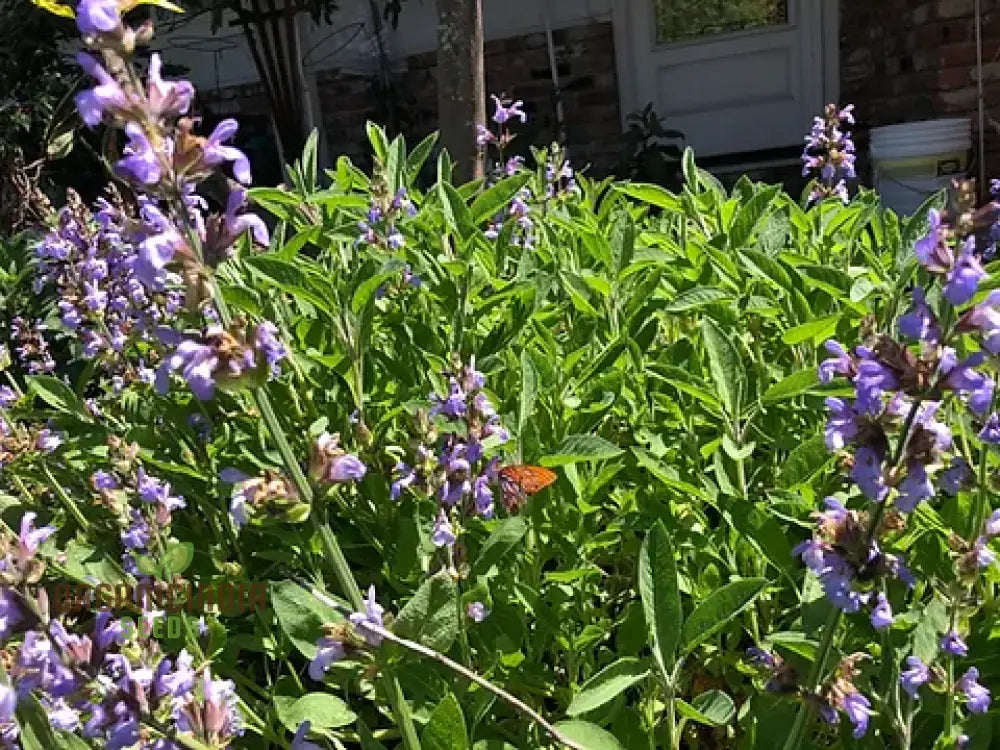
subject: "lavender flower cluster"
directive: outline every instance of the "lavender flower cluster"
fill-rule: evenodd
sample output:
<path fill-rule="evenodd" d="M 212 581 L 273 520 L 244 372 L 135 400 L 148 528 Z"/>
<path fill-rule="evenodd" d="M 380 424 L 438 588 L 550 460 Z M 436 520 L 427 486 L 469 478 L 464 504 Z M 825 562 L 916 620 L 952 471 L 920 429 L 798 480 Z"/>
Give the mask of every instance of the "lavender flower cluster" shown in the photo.
<path fill-rule="evenodd" d="M 33 587 L 44 574 L 45 562 L 39 556 L 40 547 L 56 530 L 50 526 L 35 528 L 35 513 L 24 513 L 17 539 L 0 539 L 0 576 L 4 585 L 0 592 L 0 637 L 10 656 L 6 665 L 9 684 L 0 685 L 0 740 L 5 748 L 17 748 L 18 728 L 13 716 L 18 705 L 32 696 L 39 701 L 53 729 L 76 733 L 113 750 L 140 748 L 147 750 L 178 750 L 185 745 L 168 738 L 168 732 L 186 733 L 213 747 L 224 748 L 244 731 L 233 682 L 213 679 L 209 667 L 195 669 L 193 656 L 183 650 L 175 660 L 165 658 L 156 640 L 141 637 L 104 610 L 97 612 L 89 635 L 72 632 L 61 619 L 51 617 L 45 589 Z M 149 732 L 151 726 L 168 730 L 160 737 Z M 17 644 L 7 643 L 18 636 Z"/>
<path fill-rule="evenodd" d="M 513 225 L 509 241 L 514 246 L 532 248 L 535 241 L 535 222 L 531 215 L 531 204 L 537 201 L 545 203 L 560 201 L 580 195 L 575 172 L 566 156 L 563 148 L 554 142 L 546 155 L 544 167 L 544 179 L 540 192 L 530 183 L 521 188 L 514 196 L 507 207 L 496 214 L 490 221 L 484 233 L 488 240 L 497 240 L 507 221 L 512 219 Z M 505 158 L 505 152 L 515 138 L 509 124 L 518 119 L 523 124 L 527 122 L 527 115 L 523 109 L 524 104 L 522 100 L 513 101 L 492 95 L 495 107 L 492 121 L 497 127 L 496 133 L 482 124 L 477 125 L 477 146 L 483 150 L 496 149 L 498 155 L 496 160 L 491 160 L 488 166 L 487 184 L 518 174 L 525 168 L 523 157 L 517 155 Z"/>
<path fill-rule="evenodd" d="M 412 217 L 418 212 L 405 187 L 400 187 L 395 194 L 390 197 L 387 192 L 384 176 L 376 174 L 373 184 L 371 201 L 365 219 L 358 222 L 359 234 L 355 244 L 382 247 L 391 251 L 400 250 L 406 245 L 406 239 L 397 226 L 403 216 Z"/>
<path fill-rule="evenodd" d="M 414 459 L 412 466 L 402 462 L 395 467 L 396 477 L 391 486 L 391 497 L 398 500 L 407 488 L 420 491 L 437 499 L 439 507 L 431 539 L 437 547 L 453 547 L 458 535 L 453 524 L 460 516 L 473 513 L 489 519 L 494 515 L 494 496 L 491 487 L 497 480 L 497 459 L 487 457 L 490 451 L 508 440 L 509 436 L 484 389 L 485 379 L 472 362 L 464 366 L 456 362 L 454 372 L 448 375 L 448 394 L 431 393 L 432 407 L 417 414 L 415 439 L 412 448 Z"/>
<path fill-rule="evenodd" d="M 91 215 L 75 193 L 69 191 L 66 205 L 58 214 L 57 225 L 36 247 L 39 271 L 35 281 L 36 292 L 48 284 L 55 288 L 59 296 L 58 306 L 63 326 L 77 334 L 86 358 L 121 356 L 131 338 L 147 338 L 154 327 L 170 320 L 184 305 L 183 292 L 175 285 L 171 289 L 162 278 L 150 278 L 146 284 L 141 281 L 136 267 L 139 260 L 136 248 L 156 237 L 157 225 L 130 218 L 116 190 L 111 188 L 107 199 L 100 199 L 97 212 Z M 155 209 L 150 208 L 142 213 L 149 217 L 157 216 Z"/>
<path fill-rule="evenodd" d="M 234 388 L 278 373 L 277 363 L 286 355 L 273 324 L 264 322 L 249 330 L 245 324 L 223 329 L 213 306 L 212 269 L 230 256 L 237 241 L 248 234 L 259 246 L 270 243 L 267 228 L 259 217 L 244 211 L 248 193 L 239 187 L 231 191 L 224 214 L 207 215 L 207 204 L 195 191 L 198 184 L 228 163 L 240 184 L 251 183 L 250 164 L 244 153 L 229 144 L 239 128 L 235 120 L 223 120 L 207 138 L 195 135 L 190 111 L 195 91 L 189 81 L 164 81 L 160 56 L 151 55 L 145 85 L 141 85 L 131 65 L 134 48 L 152 38 L 151 23 L 135 30 L 126 26 L 121 16 L 125 6 L 113 0 L 87 0 L 77 8 L 77 23 L 87 49 L 78 55 L 79 64 L 98 85 L 77 94 L 76 105 L 85 123 L 92 128 L 104 122 L 123 129 L 129 140 L 115 169 L 137 191 L 138 217 L 130 217 L 118 201 L 102 202 L 92 225 L 72 202 L 61 214 L 58 228 L 38 248 L 43 261 L 43 282 L 55 283 L 63 298 L 60 306 L 66 326 L 79 331 L 86 352 L 120 351 L 132 333 L 155 334 L 160 343 L 175 348 L 157 372 L 156 385 L 161 394 L 167 390 L 170 373 L 179 370 L 198 399 L 212 399 L 217 388 Z M 177 332 L 172 325 L 183 304 L 190 310 L 204 312 L 210 327 L 194 338 Z"/>
<path fill-rule="evenodd" d="M 28 374 L 33 375 L 47 374 L 54 371 L 56 364 L 49 349 L 44 333 L 48 328 L 41 319 L 30 323 L 20 316 L 16 316 L 11 321 L 11 342 L 15 353 L 20 364 Z"/>
<path fill-rule="evenodd" d="M 216 325 L 209 326 L 199 338 L 188 338 L 170 329 L 158 329 L 157 333 L 161 342 L 176 348 L 163 362 L 156 373 L 155 384 L 157 392 L 165 395 L 169 390 L 170 376 L 178 370 L 198 400 L 206 401 L 214 398 L 217 389 L 230 390 L 259 384 L 280 373 L 279 362 L 287 356 L 287 350 L 279 339 L 276 327 L 268 322 L 259 323 L 249 331 L 244 321 L 235 321 L 228 330 Z"/>
<path fill-rule="evenodd" d="M 110 461 L 109 470 L 101 469 L 91 475 L 90 484 L 100 504 L 112 512 L 118 520 L 120 530 L 120 540 L 125 550 L 122 556 L 123 566 L 127 573 L 138 575 L 139 571 L 135 556 L 144 556 L 158 550 L 168 537 L 173 512 L 187 506 L 183 496 L 174 494 L 169 483 L 149 474 L 138 461 L 139 447 L 134 444 L 127 445 L 117 438 L 113 437 L 108 440 Z"/>
<path fill-rule="evenodd" d="M 847 125 L 854 125 L 853 104 L 840 109 L 835 104 L 828 104 L 825 109 L 823 117 L 815 117 L 812 131 L 806 138 L 806 143 L 802 157 L 804 177 L 814 173 L 817 178 L 810 195 L 809 202 L 818 202 L 830 197 L 836 197 L 845 203 L 849 202 L 847 181 L 855 179 L 856 148 Z"/>
<path fill-rule="evenodd" d="M 819 367 L 819 379 L 825 384 L 842 377 L 852 383 L 854 399 L 827 398 L 829 416 L 824 433 L 828 449 L 840 455 L 867 506 L 855 511 L 838 498 L 826 498 L 826 510 L 817 514 L 816 534 L 796 547 L 795 553 L 818 579 L 828 600 L 841 611 L 853 614 L 868 604 L 871 624 L 877 630 L 887 629 L 895 622 L 884 579 L 899 578 L 912 590 L 916 582 L 899 557 L 884 550 L 894 535 L 906 527 L 908 515 L 940 494 L 955 496 L 971 482 L 971 470 L 944 418 L 950 402 L 964 405 L 983 445 L 1000 443 L 1000 417 L 994 411 L 994 379 L 983 369 L 988 357 L 1000 353 L 1000 296 L 993 292 L 980 303 L 970 306 L 985 276 L 975 230 L 979 217 L 971 183 L 956 183 L 946 211 L 930 211 L 928 234 L 915 244 L 914 251 L 926 282 L 914 289 L 908 309 L 898 320 L 899 339 L 882 333 L 849 351 L 835 340 L 825 343 L 830 356 Z M 942 669 L 911 655 L 899 680 L 904 691 L 915 698 L 921 685 L 934 682 L 963 697 L 969 713 L 985 713 L 991 701 L 989 690 L 979 684 L 977 668 L 971 667 L 953 684 L 948 684 Z M 967 540 L 954 534 L 951 541 L 958 585 L 972 586 L 981 570 L 997 562 L 989 542 L 1000 534 L 1000 510 L 985 518 L 973 507 L 974 526 L 979 529 Z M 834 722 L 837 708 L 846 712 L 855 724 L 855 736 L 865 733 L 869 702 L 855 690 L 843 668 L 829 690 L 819 696 L 822 717 Z M 968 656 L 968 649 L 952 617 L 952 628 L 941 640 L 940 653 L 949 659 Z M 973 341 L 979 349 L 960 356 Z"/>

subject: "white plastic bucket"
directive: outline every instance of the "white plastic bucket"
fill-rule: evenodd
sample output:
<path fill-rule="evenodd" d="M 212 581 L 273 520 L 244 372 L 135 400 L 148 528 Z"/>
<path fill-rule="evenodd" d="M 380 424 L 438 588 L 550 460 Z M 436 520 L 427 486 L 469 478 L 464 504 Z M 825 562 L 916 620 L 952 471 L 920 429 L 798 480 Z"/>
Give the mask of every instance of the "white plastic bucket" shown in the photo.
<path fill-rule="evenodd" d="M 870 146 L 875 176 L 875 186 L 886 206 L 903 216 L 911 216 L 930 195 L 950 185 L 952 180 L 967 173 L 972 140 L 971 121 L 967 118 L 949 118 L 927 121 L 900 124 L 871 129 Z"/>

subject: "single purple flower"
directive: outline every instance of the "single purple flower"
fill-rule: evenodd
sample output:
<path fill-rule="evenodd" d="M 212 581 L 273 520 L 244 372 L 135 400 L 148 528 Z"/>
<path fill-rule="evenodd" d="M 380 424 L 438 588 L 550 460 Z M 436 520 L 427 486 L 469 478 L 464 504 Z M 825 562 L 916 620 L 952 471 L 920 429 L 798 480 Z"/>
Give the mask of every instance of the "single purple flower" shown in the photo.
<path fill-rule="evenodd" d="M 482 124 L 477 123 L 476 128 L 477 129 L 476 142 L 477 147 L 482 148 L 495 141 L 495 137 L 493 133 Z"/>
<path fill-rule="evenodd" d="M 894 620 L 892 611 L 889 602 L 883 593 L 879 592 L 877 596 L 877 602 L 870 616 L 872 626 L 877 630 L 883 630 L 891 626 Z"/>
<path fill-rule="evenodd" d="M 527 116 L 523 109 L 523 100 L 517 100 L 508 106 L 504 106 L 502 100 L 494 95 L 490 95 L 495 104 L 495 112 L 492 119 L 496 123 L 502 125 L 515 117 L 519 118 L 522 123 L 526 122 Z"/>
<path fill-rule="evenodd" d="M 20 397 L 14 389 L 9 386 L 4 385 L 0 387 L 0 408 L 9 409 L 15 404 L 16 404 Z"/>
<path fill-rule="evenodd" d="M 349 619 L 361 633 L 371 647 L 377 647 L 382 643 L 383 637 L 363 626 L 367 623 L 380 627 L 384 627 L 384 608 L 376 602 L 374 586 L 370 586 L 368 595 L 365 601 L 365 612 L 358 612 L 350 614 Z"/>
<path fill-rule="evenodd" d="M 18 696 L 17 691 L 9 685 L 4 684 L 0 686 L 0 741 L 4 748 L 18 748 L 16 741 L 19 735 L 19 728 L 15 718 Z"/>
<path fill-rule="evenodd" d="M 124 149 L 125 157 L 117 162 L 116 169 L 119 174 L 142 185 L 154 185 L 159 182 L 162 174 L 162 167 L 160 158 L 143 129 L 138 123 L 128 122 L 125 127 L 129 140 Z"/>
<path fill-rule="evenodd" d="M 888 493 L 888 488 L 885 483 L 882 468 L 882 456 L 875 448 L 869 445 L 861 445 L 855 454 L 854 465 L 851 471 L 851 478 L 868 498 L 876 502 L 884 501 Z"/>
<path fill-rule="evenodd" d="M 945 239 L 944 231 L 946 227 L 938 210 L 930 209 L 928 213 L 929 230 L 927 235 L 916 242 L 914 246 L 914 251 L 920 263 L 932 273 L 943 273 L 950 270 L 954 261 L 952 252 Z"/>
<path fill-rule="evenodd" d="M 151 112 L 156 118 L 163 118 L 176 117 L 187 113 L 195 93 L 193 85 L 187 81 L 166 82 L 161 78 L 162 62 L 159 54 L 153 53 L 150 57 L 148 73 L 148 101 Z"/>
<path fill-rule="evenodd" d="M 934 343 L 940 339 L 941 332 L 935 316 L 925 301 L 925 293 L 922 287 L 916 287 L 913 291 L 913 305 L 907 313 L 900 317 L 898 322 L 900 333 L 909 338 Z"/>
<path fill-rule="evenodd" d="M 220 362 L 213 347 L 186 340 L 179 345 L 174 353 L 166 359 L 157 371 L 156 382 L 156 389 L 159 394 L 165 395 L 169 389 L 169 377 L 172 372 L 179 369 L 196 397 L 201 401 L 211 400 L 215 392 L 215 372 Z"/>
<path fill-rule="evenodd" d="M 985 537 L 979 537 L 975 542 L 972 550 L 976 557 L 978 568 L 983 569 L 987 568 L 995 563 L 997 559 L 996 555 L 988 545 L 990 541 Z"/>
<path fill-rule="evenodd" d="M 1000 509 L 994 510 L 988 518 L 985 525 L 985 533 L 991 537 L 1000 536 Z"/>
<path fill-rule="evenodd" d="M 973 369 L 983 363 L 985 358 L 981 352 L 975 353 L 960 363 L 953 349 L 947 347 L 942 353 L 938 367 L 938 374 L 944 377 L 944 385 L 962 396 L 975 415 L 980 416 L 987 411 L 992 402 L 994 380 Z"/>
<path fill-rule="evenodd" d="M 322 682 L 329 667 L 334 663 L 345 657 L 345 651 L 341 641 L 327 637 L 322 637 L 316 643 L 317 653 L 310 663 L 308 671 L 310 678 L 317 682 Z"/>
<path fill-rule="evenodd" d="M 968 655 L 968 646 L 958 632 L 951 630 L 943 636 L 940 642 L 940 647 L 942 651 L 951 655 L 964 657 Z"/>
<path fill-rule="evenodd" d="M 390 490 L 390 496 L 392 500 L 398 500 L 406 488 L 412 485 L 416 482 L 417 478 L 416 472 L 404 463 L 401 463 L 396 466 L 395 470 L 400 476 L 392 482 Z"/>
<path fill-rule="evenodd" d="M 56 529 L 50 525 L 35 529 L 34 522 L 38 515 L 30 510 L 22 516 L 18 541 L 17 556 L 18 561 L 22 563 L 33 559 L 41 546 L 47 539 L 55 533 Z"/>
<path fill-rule="evenodd" d="M 857 399 L 856 407 L 859 412 L 875 416 L 879 415 L 884 408 L 883 396 L 886 392 L 895 390 L 900 386 L 895 373 L 871 355 L 859 360 L 854 382 Z M 860 353 L 868 354 L 867 350 L 858 349 Z"/>
<path fill-rule="evenodd" d="M 900 683 L 906 693 L 912 698 L 916 698 L 920 687 L 925 684 L 930 680 L 930 669 L 917 656 L 911 656 L 907 658 L 906 663 L 909 668 L 901 672 L 900 679 Z"/>
<path fill-rule="evenodd" d="M 268 229 L 261 218 L 252 213 L 239 213 L 247 206 L 247 191 L 240 188 L 232 191 L 229 196 L 224 221 L 225 232 L 231 239 L 228 245 L 249 231 L 257 244 L 266 248 L 270 241 Z"/>
<path fill-rule="evenodd" d="M 852 735 L 855 739 L 860 739 L 867 731 L 869 719 L 873 712 L 870 709 L 870 702 L 865 696 L 858 692 L 853 692 L 846 696 L 843 701 L 843 707 L 845 712 L 850 720 L 854 725 L 854 729 Z"/>
<path fill-rule="evenodd" d="M 962 322 L 962 329 L 969 328 L 978 329 L 981 335 L 983 349 L 994 355 L 1000 354 L 1000 290 L 993 290 L 983 302 L 973 308 L 965 317 Z"/>
<path fill-rule="evenodd" d="M 453 528 L 444 510 L 440 508 L 431 537 L 433 544 L 438 547 L 449 547 L 453 546 L 457 538 Z"/>
<path fill-rule="evenodd" d="M 975 241 L 974 237 L 970 237 L 965 243 L 953 269 L 948 273 L 943 295 L 953 305 L 958 306 L 966 303 L 974 297 L 980 282 L 986 275 L 986 271 L 974 254 Z"/>
<path fill-rule="evenodd" d="M 1000 444 L 1000 416 L 996 413 L 991 413 L 987 419 L 978 435 L 979 439 L 985 443 L 992 444 Z"/>
<path fill-rule="evenodd" d="M 826 448 L 832 452 L 841 450 L 857 436 L 859 428 L 856 414 L 851 403 L 843 399 L 829 396 L 826 400 L 826 405 L 830 412 L 824 432 Z"/>
<path fill-rule="evenodd" d="M 246 185 L 251 184 L 252 178 L 249 161 L 244 153 L 235 147 L 222 145 L 234 137 L 238 129 L 238 124 L 235 119 L 229 118 L 220 122 L 206 140 L 203 146 L 203 161 L 206 166 L 214 167 L 226 162 L 233 162 L 233 173 L 237 180 Z"/>
<path fill-rule="evenodd" d="M 76 8 L 76 23 L 81 35 L 85 37 L 92 37 L 102 33 L 109 33 L 118 29 L 121 22 L 118 0 L 80 0 Z"/>
<path fill-rule="evenodd" d="M 825 342 L 824 346 L 833 356 L 823 361 L 819 367 L 818 372 L 819 378 L 822 383 L 829 383 L 836 376 L 852 376 L 854 371 L 854 362 L 847 350 L 838 342 L 832 339 Z"/>
<path fill-rule="evenodd" d="M 772 670 L 776 668 L 778 663 L 772 653 L 758 647 L 749 647 L 746 651 L 747 656 L 753 665 L 757 667 Z"/>
<path fill-rule="evenodd" d="M 326 481 L 333 483 L 347 483 L 360 481 L 365 475 L 367 471 L 367 467 L 360 459 L 353 455 L 349 454 L 344 454 L 334 457 L 330 462 L 328 471 L 325 477 Z"/>
<path fill-rule="evenodd" d="M 41 429 L 38 434 L 36 442 L 36 446 L 38 450 L 44 453 L 50 453 L 54 451 L 63 443 L 63 439 L 60 434 L 47 427 Z"/>
<path fill-rule="evenodd" d="M 469 618 L 478 623 L 482 622 L 490 615 L 490 611 L 481 601 L 476 601 L 468 604 L 466 608 L 466 613 Z"/>
<path fill-rule="evenodd" d="M 961 488 L 971 477 L 971 470 L 967 462 L 962 457 L 956 457 L 952 461 L 949 467 L 940 474 L 938 480 L 938 485 L 941 491 L 953 497 L 957 495 Z"/>
<path fill-rule="evenodd" d="M 908 473 L 898 487 L 899 493 L 895 500 L 896 507 L 904 513 L 909 513 L 914 511 L 920 502 L 932 498 L 934 494 L 934 486 L 923 463 L 914 460 L 908 463 Z"/>
<path fill-rule="evenodd" d="M 294 735 L 290 748 L 290 750 L 323 750 L 320 746 L 314 743 L 310 742 L 306 739 L 311 727 L 311 722 L 307 720 L 301 722 Z"/>
<path fill-rule="evenodd" d="M 955 688 L 965 695 L 968 709 L 972 714 L 984 713 L 988 710 L 991 700 L 990 690 L 978 683 L 979 673 L 977 667 L 970 667 L 956 683 Z"/>

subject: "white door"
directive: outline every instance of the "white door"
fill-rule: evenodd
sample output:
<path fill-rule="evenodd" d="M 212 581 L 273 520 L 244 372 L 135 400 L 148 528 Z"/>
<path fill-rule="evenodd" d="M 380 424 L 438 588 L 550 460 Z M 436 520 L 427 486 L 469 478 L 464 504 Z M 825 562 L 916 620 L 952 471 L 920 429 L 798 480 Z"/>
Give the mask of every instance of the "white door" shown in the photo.
<path fill-rule="evenodd" d="M 625 0 L 626 14 L 616 17 L 629 28 L 618 40 L 630 43 L 630 66 L 634 71 L 630 110 L 651 102 L 667 128 L 680 130 L 700 157 L 800 145 L 814 115 L 819 114 L 824 103 L 824 33 L 820 0 Z"/>

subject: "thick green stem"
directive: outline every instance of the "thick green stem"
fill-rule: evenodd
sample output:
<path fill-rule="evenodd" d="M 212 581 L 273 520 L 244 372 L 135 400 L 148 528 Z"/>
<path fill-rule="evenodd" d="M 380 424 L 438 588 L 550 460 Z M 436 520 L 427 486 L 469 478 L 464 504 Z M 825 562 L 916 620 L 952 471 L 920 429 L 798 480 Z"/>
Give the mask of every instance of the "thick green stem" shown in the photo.
<path fill-rule="evenodd" d="M 88 533 L 90 528 L 90 524 L 76 503 L 61 486 L 52 473 L 47 463 L 42 462 L 42 472 L 63 506 L 73 517 L 84 532 Z"/>

